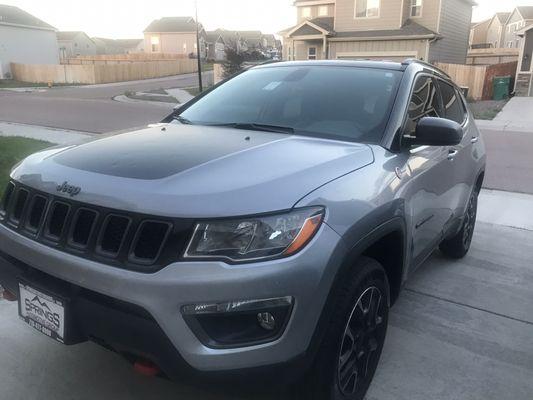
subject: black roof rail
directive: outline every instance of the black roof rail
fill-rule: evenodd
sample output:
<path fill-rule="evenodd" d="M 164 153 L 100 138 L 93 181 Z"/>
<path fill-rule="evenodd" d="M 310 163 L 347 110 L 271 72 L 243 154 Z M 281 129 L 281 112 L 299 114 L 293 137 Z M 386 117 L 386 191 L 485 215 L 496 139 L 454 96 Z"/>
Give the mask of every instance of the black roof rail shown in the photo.
<path fill-rule="evenodd" d="M 434 70 L 442 74 L 450 79 L 451 79 L 450 75 L 441 69 L 432 64 L 428 62 L 416 59 L 410 58 L 411 59 L 407 59 L 402 62 L 402 65 L 404 65 L 419 64 Z"/>

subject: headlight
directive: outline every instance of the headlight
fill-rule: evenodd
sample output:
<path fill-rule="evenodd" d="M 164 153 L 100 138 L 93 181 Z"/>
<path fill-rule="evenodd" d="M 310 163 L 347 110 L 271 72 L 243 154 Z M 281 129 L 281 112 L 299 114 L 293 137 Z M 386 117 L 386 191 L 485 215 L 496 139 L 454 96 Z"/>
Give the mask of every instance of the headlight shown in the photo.
<path fill-rule="evenodd" d="M 235 219 L 206 221 L 197 224 L 184 256 L 186 258 L 210 258 L 225 259 L 238 262 L 264 259 L 291 255 L 299 251 L 309 242 L 320 227 L 324 214 L 323 208 L 316 207 L 295 210 L 287 213 Z"/>

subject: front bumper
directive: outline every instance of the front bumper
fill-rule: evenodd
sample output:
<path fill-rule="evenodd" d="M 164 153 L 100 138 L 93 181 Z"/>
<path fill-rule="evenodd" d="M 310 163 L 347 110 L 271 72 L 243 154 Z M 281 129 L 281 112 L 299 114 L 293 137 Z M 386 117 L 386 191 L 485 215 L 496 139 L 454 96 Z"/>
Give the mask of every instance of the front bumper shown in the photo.
<path fill-rule="evenodd" d="M 160 364 L 171 364 L 161 358 L 160 354 L 167 353 L 166 358 L 180 359 L 188 367 L 197 371 L 209 371 L 213 372 L 252 369 L 289 362 L 305 354 L 310 344 L 333 281 L 346 251 L 339 236 L 327 224 L 323 225 L 310 244 L 301 252 L 289 258 L 245 265 L 229 265 L 222 262 L 181 262 L 172 264 L 154 274 L 145 274 L 119 269 L 64 253 L 26 238 L 0 225 L 0 251 L 8 256 L 0 260 L 0 283 L 12 290 L 13 283 L 16 279 L 17 269 L 24 265 L 57 279 L 122 304 L 132 305 L 147 314 L 136 312 L 129 322 L 114 326 L 120 317 L 111 318 L 113 311 L 101 303 L 96 309 L 97 320 L 104 321 L 96 324 L 103 331 L 90 335 L 106 343 L 115 342 L 112 347 L 125 347 L 142 353 L 155 351 L 154 361 Z M 190 329 L 181 312 L 182 307 L 190 304 L 279 297 L 292 296 L 294 301 L 291 317 L 282 335 L 274 341 L 247 347 L 216 349 L 205 346 Z M 151 337 L 156 337 L 163 347 L 145 350 L 145 343 Z M 178 369 L 159 365 L 172 377 Z"/>

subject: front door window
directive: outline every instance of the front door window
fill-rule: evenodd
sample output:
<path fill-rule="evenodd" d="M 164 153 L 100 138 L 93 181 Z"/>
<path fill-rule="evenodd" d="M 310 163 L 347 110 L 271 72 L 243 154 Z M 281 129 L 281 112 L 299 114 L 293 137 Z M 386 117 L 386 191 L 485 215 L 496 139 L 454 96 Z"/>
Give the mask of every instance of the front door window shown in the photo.
<path fill-rule="evenodd" d="M 308 50 L 308 60 L 316 60 L 317 58 L 317 48 L 315 47 L 309 47 Z"/>

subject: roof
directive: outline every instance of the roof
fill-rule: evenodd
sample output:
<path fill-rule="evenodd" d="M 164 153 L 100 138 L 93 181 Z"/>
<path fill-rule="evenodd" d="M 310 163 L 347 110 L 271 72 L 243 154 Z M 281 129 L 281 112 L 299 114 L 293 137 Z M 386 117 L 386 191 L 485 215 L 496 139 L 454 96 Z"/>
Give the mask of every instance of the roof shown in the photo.
<path fill-rule="evenodd" d="M 533 6 L 518 6 L 517 9 L 520 14 L 523 18 L 524 19 L 533 19 Z"/>
<path fill-rule="evenodd" d="M 21 9 L 17 7 L 8 5 L 0 5 L 0 24 L 9 24 L 18 25 L 40 29 L 53 30 L 57 30 L 54 27 Z"/>
<path fill-rule="evenodd" d="M 308 29 L 301 33 L 305 34 L 304 35 L 313 33 L 314 34 L 313 30 L 317 27 L 329 33 L 333 33 L 334 19 L 333 17 L 321 17 L 312 19 L 308 20 L 305 20 L 296 25 L 279 32 L 281 34 L 293 33 L 300 30 L 307 25 Z"/>
<path fill-rule="evenodd" d="M 501 24 L 505 24 L 511 14 L 511 12 L 499 12 L 495 14 L 495 16 Z"/>
<path fill-rule="evenodd" d="M 64 41 L 68 41 L 72 40 L 77 36 L 81 34 L 81 35 L 85 35 L 87 36 L 84 32 L 80 31 L 58 31 L 56 33 L 58 40 Z"/>
<path fill-rule="evenodd" d="M 164 17 L 159 19 L 152 21 L 148 27 L 143 32 L 181 32 L 196 32 L 196 21 L 191 17 Z"/>
<path fill-rule="evenodd" d="M 403 37 L 407 36 L 422 37 L 436 37 L 438 34 L 419 24 L 408 19 L 405 24 L 400 29 L 382 30 L 361 31 L 343 32 L 337 32 L 335 36 L 337 38 L 369 38 L 369 39 L 377 37 Z"/>
<path fill-rule="evenodd" d="M 116 39 L 115 42 L 118 46 L 125 48 L 131 48 L 135 47 L 139 45 L 139 43 L 144 41 L 144 39 Z"/>
<path fill-rule="evenodd" d="M 206 31 L 206 41 L 210 43 L 214 43 L 215 42 L 221 37 L 220 32 L 216 31 Z"/>

